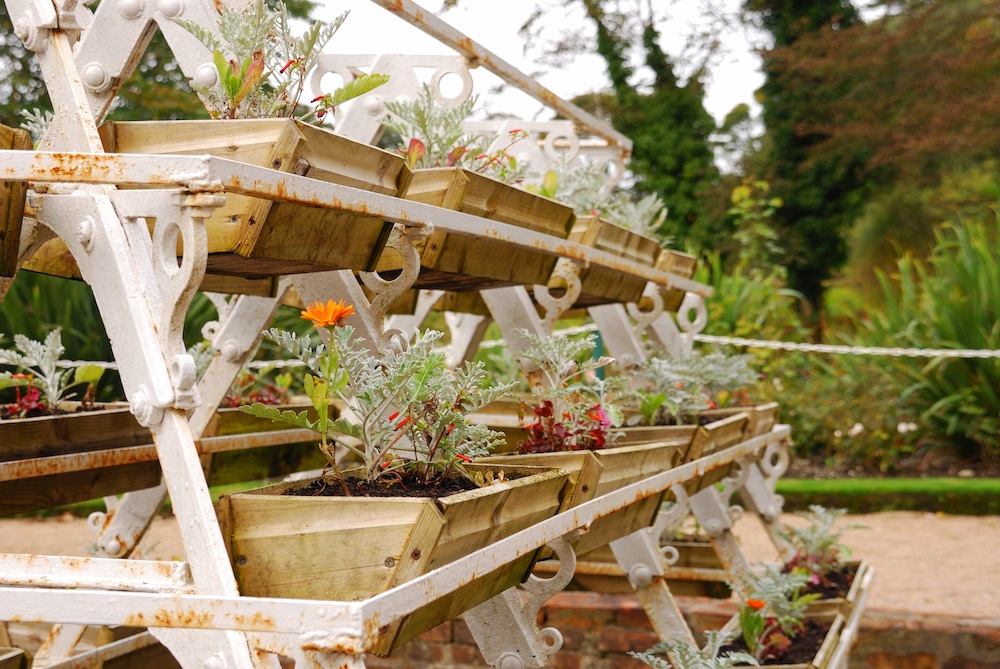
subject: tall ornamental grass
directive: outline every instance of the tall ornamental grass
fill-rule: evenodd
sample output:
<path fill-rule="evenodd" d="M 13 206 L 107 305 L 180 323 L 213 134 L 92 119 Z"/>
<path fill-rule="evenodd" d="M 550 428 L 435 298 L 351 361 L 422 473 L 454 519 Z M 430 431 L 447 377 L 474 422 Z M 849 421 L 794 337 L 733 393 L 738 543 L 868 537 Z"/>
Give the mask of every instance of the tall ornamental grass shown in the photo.
<path fill-rule="evenodd" d="M 879 283 L 886 299 L 884 308 L 862 320 L 855 344 L 942 349 L 1000 349 L 1000 216 L 994 214 L 989 221 L 967 219 L 944 225 L 935 232 L 935 247 L 927 263 L 906 255 L 897 262 L 898 272 L 894 276 L 878 273 Z M 921 418 L 927 427 L 987 459 L 1000 458 L 1000 358 L 884 358 L 885 364 L 909 381 L 903 397 L 921 412 Z"/>

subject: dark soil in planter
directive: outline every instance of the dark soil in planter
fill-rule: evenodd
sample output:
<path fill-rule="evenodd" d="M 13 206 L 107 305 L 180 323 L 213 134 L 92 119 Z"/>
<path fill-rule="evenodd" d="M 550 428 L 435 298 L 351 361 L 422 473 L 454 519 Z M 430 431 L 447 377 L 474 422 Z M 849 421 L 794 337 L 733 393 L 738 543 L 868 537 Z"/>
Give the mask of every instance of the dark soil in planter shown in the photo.
<path fill-rule="evenodd" d="M 406 473 L 401 480 L 393 482 L 370 482 L 360 479 L 347 479 L 346 484 L 351 496 L 364 497 L 425 497 L 438 498 L 479 488 L 473 481 L 460 476 L 454 476 L 433 484 L 427 484 L 414 474 Z M 342 488 L 337 482 L 319 478 L 305 487 L 289 490 L 286 494 L 300 496 L 327 496 L 338 497 L 345 496 Z"/>
<path fill-rule="evenodd" d="M 857 565 L 843 565 L 839 571 L 833 572 L 826 575 L 825 579 L 828 583 L 809 584 L 803 588 L 800 594 L 819 594 L 821 599 L 829 599 L 846 597 L 854 580 L 857 569 Z"/>
<path fill-rule="evenodd" d="M 30 418 L 50 416 L 68 415 L 85 412 L 102 411 L 107 407 L 102 406 L 81 404 L 78 407 L 71 411 L 60 409 L 52 409 L 47 406 L 42 406 L 30 409 L 22 414 L 20 408 L 15 405 L 6 405 L 0 406 L 0 420 L 15 420 L 23 418 Z"/>
<path fill-rule="evenodd" d="M 805 620 L 804 628 L 793 640 L 788 649 L 777 658 L 768 658 L 761 661 L 761 666 L 796 664 L 807 664 L 813 660 L 826 637 L 831 625 L 827 623 L 821 623 L 811 620 Z M 736 651 L 748 652 L 747 646 L 741 637 L 737 637 L 732 643 L 722 648 L 719 655 Z"/>

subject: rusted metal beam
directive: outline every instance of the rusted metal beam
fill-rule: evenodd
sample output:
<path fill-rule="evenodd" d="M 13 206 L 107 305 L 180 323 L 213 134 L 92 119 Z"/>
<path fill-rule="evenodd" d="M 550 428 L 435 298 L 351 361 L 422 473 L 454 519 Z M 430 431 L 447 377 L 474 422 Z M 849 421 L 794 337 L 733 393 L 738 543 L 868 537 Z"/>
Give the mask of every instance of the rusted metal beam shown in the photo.
<path fill-rule="evenodd" d="M 564 239 L 463 213 L 345 186 L 211 156 L 189 156 L 0 151 L 0 180 L 141 185 L 166 188 L 181 188 L 196 192 L 224 192 L 348 211 L 413 227 L 433 229 L 452 234 L 496 239 L 513 245 L 620 271 L 668 287 L 674 287 L 706 297 L 712 294 L 711 287 L 621 257 L 616 254 L 598 250 Z"/>
<path fill-rule="evenodd" d="M 104 558 L 47 556 L 30 554 L 0 554 L 0 585 L 24 585 L 32 587 L 49 587 L 100 588 L 108 590 L 175 593 L 194 592 L 186 562 L 172 561 L 128 560 Z"/>
<path fill-rule="evenodd" d="M 0 482 L 38 477 L 71 472 L 84 471 L 149 461 L 157 459 L 155 445 L 148 444 L 139 446 L 108 449 L 46 457 L 0 462 Z M 313 441 L 315 437 L 314 430 L 300 429 L 278 430 L 254 433 L 208 437 L 195 441 L 198 454 L 202 455 L 272 446 L 287 445 Z"/>
<path fill-rule="evenodd" d="M 587 527 L 595 520 L 677 484 L 696 479 L 720 467 L 724 467 L 737 460 L 758 453 L 769 443 L 790 437 L 790 428 L 786 425 L 778 425 L 768 434 L 753 438 L 694 461 L 671 469 L 577 506 L 471 554 L 461 561 L 449 564 L 361 603 L 364 618 L 386 621 L 395 619 L 413 612 L 421 603 L 443 595 L 475 580 L 478 575 L 489 573 L 541 546 L 582 527 Z"/>
<path fill-rule="evenodd" d="M 0 587 L 0 610 L 10 611 L 22 621 L 38 620 L 92 624 L 124 624 L 151 627 L 215 629 L 267 632 L 305 633 L 320 630 L 363 630 L 364 639 L 347 638 L 359 652 L 377 637 L 380 626 L 412 612 L 431 599 L 453 591 L 543 545 L 591 524 L 594 520 L 675 485 L 696 478 L 739 459 L 758 453 L 770 443 L 789 438 L 790 427 L 780 424 L 770 432 L 692 462 L 676 467 L 573 508 L 471 554 L 467 558 L 450 564 L 362 602 L 342 602 L 269 599 L 221 595 L 202 595 L 119 592 L 112 593 L 92 590 L 45 590 L 45 598 L 27 596 L 42 590 L 20 587 Z M 334 633 L 324 641 L 335 646 L 337 637 Z"/>

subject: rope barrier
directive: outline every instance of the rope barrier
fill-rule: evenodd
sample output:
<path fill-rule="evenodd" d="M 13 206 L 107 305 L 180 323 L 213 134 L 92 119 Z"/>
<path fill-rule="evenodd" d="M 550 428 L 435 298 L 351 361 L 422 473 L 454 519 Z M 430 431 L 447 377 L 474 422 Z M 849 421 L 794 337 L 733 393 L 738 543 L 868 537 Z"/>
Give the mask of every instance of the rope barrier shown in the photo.
<path fill-rule="evenodd" d="M 955 358 L 978 359 L 1000 358 L 1000 350 L 982 349 L 929 349 L 890 347 L 834 345 L 776 341 L 700 334 L 695 334 L 693 340 L 704 343 L 720 344 L 744 347 L 841 355 L 863 355 L 897 357 Z M 248 363 L 247 367 L 254 369 L 269 367 L 277 369 L 302 366 L 302 362 L 298 360 L 256 360 Z M 61 361 L 57 364 L 64 368 L 72 368 L 90 364 L 99 366 L 105 369 L 117 370 L 118 366 L 113 362 Z M 567 336 L 596 331 L 596 325 L 586 325 L 557 331 L 553 334 Z M 480 348 L 497 348 L 506 346 L 506 342 L 500 339 L 484 341 L 480 344 Z"/>

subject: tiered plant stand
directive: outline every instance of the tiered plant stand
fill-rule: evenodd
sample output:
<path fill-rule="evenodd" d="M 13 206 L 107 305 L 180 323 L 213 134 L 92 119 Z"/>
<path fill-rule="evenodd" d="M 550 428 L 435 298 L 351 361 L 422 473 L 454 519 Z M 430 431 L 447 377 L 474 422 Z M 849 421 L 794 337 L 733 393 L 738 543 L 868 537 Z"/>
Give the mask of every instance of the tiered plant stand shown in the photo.
<path fill-rule="evenodd" d="M 663 639 L 693 639 L 662 579 L 666 565 L 655 537 L 676 513 L 656 513 L 656 501 L 668 489 L 706 525 L 730 568 L 746 568 L 729 533 L 731 514 L 710 476 L 739 462 L 741 472 L 788 441 L 789 429 L 781 425 L 682 462 L 671 455 L 661 469 L 641 470 L 562 511 L 559 498 L 526 524 L 506 526 L 507 512 L 501 503 L 482 517 L 494 521 L 485 540 L 423 571 L 390 582 L 388 590 L 332 600 L 242 593 L 235 574 L 244 556 L 220 526 L 205 476 L 211 453 L 302 442 L 308 436 L 294 429 L 225 435 L 214 429 L 217 407 L 291 287 L 304 302 L 344 298 L 358 309 L 351 323 L 377 352 L 401 346 L 439 295 L 420 296 L 415 315 L 385 325 L 388 306 L 416 285 L 428 263 L 417 250 L 432 231 L 451 240 L 497 239 L 537 268 L 552 260 L 566 278 L 566 294 L 555 298 L 539 285 L 531 297 L 516 277 L 478 276 L 499 285 L 479 293 L 514 351 L 525 346 L 519 327 L 544 337 L 579 297 L 581 265 L 596 273 L 619 272 L 647 285 L 652 311 L 611 303 L 588 309 L 614 356 L 643 359 L 642 333 L 671 350 L 681 351 L 703 325 L 706 287 L 648 264 L 489 217 L 400 198 L 407 188 L 404 169 L 382 182 L 317 179 L 340 169 L 300 153 L 300 139 L 313 131 L 283 122 L 263 162 L 240 155 L 151 155 L 155 131 L 125 153 L 106 153 L 107 147 L 124 148 L 125 127 L 100 133 L 99 124 L 156 26 L 162 31 L 184 70 L 196 83 L 211 84 L 212 56 L 171 19 L 179 13 L 213 31 L 216 11 L 209 0 L 174 3 L 99 3 L 90 21 L 81 21 L 82 7 L 34 0 L 4 0 L 19 35 L 37 56 L 57 115 L 38 151 L 24 145 L 23 134 L 3 130 L 2 276 L 45 256 L 45 243 L 61 243 L 71 263 L 35 265 L 43 270 L 69 269 L 91 285 L 115 354 L 132 417 L 126 442 L 64 444 L 53 454 L 43 442 L 0 460 L 0 483 L 13 485 L 18 503 L 25 495 L 15 485 L 44 476 L 107 477 L 116 466 L 158 466 L 163 481 L 117 482 L 46 499 L 45 503 L 125 492 L 109 500 L 108 513 L 95 515 L 98 557 L 0 554 L 0 620 L 56 623 L 39 653 L 47 665 L 97 663 L 160 643 L 187 669 L 278 668 L 280 658 L 291 658 L 298 667 L 362 668 L 366 653 L 387 651 L 400 624 L 420 627 L 463 614 L 488 664 L 507 669 L 543 666 L 562 643 L 558 630 L 535 628 L 536 612 L 573 577 L 575 545 L 607 541 Z M 629 141 L 575 107 L 564 102 L 406 0 L 376 0 L 409 17 L 460 51 L 490 66 L 575 121 L 626 150 Z M 226 284 L 255 293 L 216 299 L 220 318 L 206 333 L 218 353 L 199 382 L 180 334 L 189 303 L 209 273 L 255 282 Z M 126 560 L 166 496 L 170 497 L 186 550 L 184 562 Z M 528 578 L 521 597 L 502 576 L 511 565 L 527 565 L 542 551 L 558 556 L 560 568 L 551 579 Z M 478 344 L 484 321 L 454 318 L 451 359 L 459 361 Z M 90 626 L 149 630 L 122 636 L 81 657 L 71 651 Z M 628 534 L 597 534 L 602 522 L 634 507 L 653 524 Z M 388 248 L 399 256 L 398 275 L 389 280 L 370 272 Z M 685 291 L 676 321 L 657 304 L 663 288 Z M 343 235 L 322 234 L 325 226 L 349 225 L 367 233 L 346 243 Z M 392 174 L 392 157 L 364 152 L 378 158 L 380 174 Z M 305 226 L 299 245 L 285 235 L 288 227 Z M 475 262 L 453 270 L 463 276 L 480 273 Z M 15 652 L 1 657 L 12 667 L 26 660 Z M 772 502 L 764 495 L 751 495 L 760 508 Z M 69 484 L 50 479 L 61 495 Z M 420 560 L 419 546 L 403 559 Z"/>

